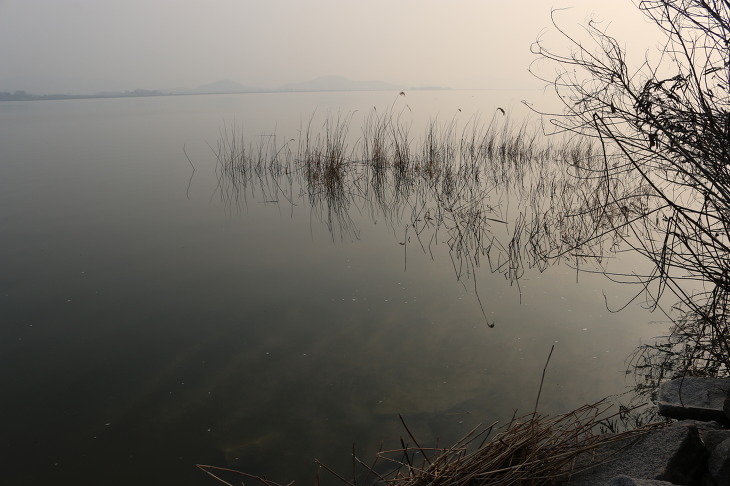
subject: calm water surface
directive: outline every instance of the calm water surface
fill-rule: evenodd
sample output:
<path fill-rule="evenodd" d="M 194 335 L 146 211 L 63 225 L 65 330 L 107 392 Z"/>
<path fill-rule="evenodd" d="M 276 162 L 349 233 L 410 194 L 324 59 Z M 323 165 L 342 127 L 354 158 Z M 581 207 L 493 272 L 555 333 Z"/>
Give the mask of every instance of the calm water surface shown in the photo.
<path fill-rule="evenodd" d="M 357 139 L 363 112 L 388 109 L 397 97 L 392 93 L 295 93 L 0 103 L 0 413 L 3 423 L 2 473 L 8 484 L 216 484 L 193 466 L 197 463 L 234 467 L 281 482 L 314 480 L 315 457 L 348 475 L 351 446 L 366 458 L 383 440 L 394 444 L 403 433 L 397 414 L 401 412 L 422 443 L 452 442 L 477 423 L 508 419 L 515 410 L 531 412 L 550 346 L 556 344 L 541 399 L 541 410 L 554 414 L 626 390 L 625 359 L 641 341 L 665 331 L 637 302 L 620 313 L 607 312 L 604 296 L 617 308 L 634 293 L 597 275 L 576 275 L 569 267 L 527 272 L 518 287 L 486 267 L 477 268 L 477 289 L 493 329 L 487 326 L 475 296 L 472 278 L 457 280 L 448 247 L 443 241 L 428 252 L 404 238 L 404 224 L 367 211 L 351 211 L 352 227 L 331 232 L 322 213 L 308 204 L 306 196 L 271 204 L 256 190 L 237 206 L 219 197 L 213 150 L 223 131 L 234 123 L 254 136 L 276 132 L 279 140 L 298 139 L 300 126 L 314 113 L 352 113 L 351 133 Z M 430 119 L 463 122 L 478 114 L 490 118 L 498 105 L 523 117 L 519 99 L 540 100 L 541 92 L 409 92 L 397 107 L 412 117 L 415 135 Z"/>

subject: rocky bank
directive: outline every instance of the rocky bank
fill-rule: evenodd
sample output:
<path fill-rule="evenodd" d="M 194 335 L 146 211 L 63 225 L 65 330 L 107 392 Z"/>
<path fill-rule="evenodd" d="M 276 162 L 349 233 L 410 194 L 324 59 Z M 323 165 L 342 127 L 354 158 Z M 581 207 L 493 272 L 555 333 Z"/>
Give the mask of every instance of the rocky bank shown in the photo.
<path fill-rule="evenodd" d="M 565 486 L 654 486 L 677 485 L 700 486 L 730 486 L 730 397 L 730 379 L 684 377 L 667 382 L 661 386 L 658 403 L 659 413 L 667 417 L 680 420 L 665 427 L 650 431 L 639 438 L 606 444 L 585 457 L 576 469 L 582 471 L 573 475 L 565 482 Z"/>

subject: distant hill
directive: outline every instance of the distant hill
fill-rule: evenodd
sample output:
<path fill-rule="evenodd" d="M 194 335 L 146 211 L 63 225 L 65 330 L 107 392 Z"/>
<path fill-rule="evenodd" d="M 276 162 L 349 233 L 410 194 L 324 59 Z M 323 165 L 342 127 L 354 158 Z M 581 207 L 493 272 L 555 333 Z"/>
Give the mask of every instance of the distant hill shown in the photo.
<path fill-rule="evenodd" d="M 380 81 L 355 81 L 339 76 L 323 76 L 311 80 L 297 83 L 290 83 L 278 87 L 275 91 L 368 91 L 391 90 L 399 90 L 407 88 L 404 86 L 396 85 Z"/>
<path fill-rule="evenodd" d="M 286 84 L 274 89 L 247 86 L 231 80 L 221 80 L 199 86 L 195 88 L 181 88 L 157 90 L 133 89 L 135 90 L 97 92 L 93 94 L 63 93 L 38 95 L 21 90 L 0 90 L 0 101 L 23 101 L 92 98 L 106 98 L 158 96 L 210 94 L 260 93 L 265 92 L 303 92 L 336 91 L 385 91 L 450 89 L 441 87 L 409 87 L 375 80 L 367 81 L 355 81 L 339 76 L 323 76 L 308 81 Z"/>
<path fill-rule="evenodd" d="M 188 90 L 179 90 L 180 93 L 189 94 L 218 94 L 241 93 L 258 92 L 265 91 L 263 89 L 243 85 L 235 81 L 229 80 L 221 80 L 210 83 Z"/>
<path fill-rule="evenodd" d="M 0 91 L 0 101 L 30 101 L 53 100 L 80 99 L 109 98 L 126 98 L 149 97 L 166 96 L 167 94 L 157 90 L 144 90 L 138 89 L 132 91 L 100 93 L 86 95 L 70 94 L 49 94 L 39 95 L 28 93 L 25 91 L 19 90 L 12 92 L 6 92 Z"/>
<path fill-rule="evenodd" d="M 13 93 L 19 91 L 24 91 L 28 93 L 34 93 L 39 96 L 48 95 L 73 95 L 88 96 L 94 94 L 100 94 L 109 92 L 122 93 L 135 90 L 137 87 L 120 80 L 101 78 L 79 78 L 44 75 L 34 75 L 32 76 L 13 76 L 0 78 L 0 91 Z"/>

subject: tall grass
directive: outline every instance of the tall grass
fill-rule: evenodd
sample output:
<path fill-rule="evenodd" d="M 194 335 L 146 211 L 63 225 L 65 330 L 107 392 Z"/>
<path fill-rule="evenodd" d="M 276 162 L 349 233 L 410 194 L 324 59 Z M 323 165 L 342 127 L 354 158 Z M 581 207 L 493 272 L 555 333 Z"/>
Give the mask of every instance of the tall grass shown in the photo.
<path fill-rule="evenodd" d="M 373 109 L 365 115 L 358 138 L 352 135 L 353 114 L 330 115 L 319 125 L 312 118 L 300 131 L 297 143 L 279 142 L 272 134 L 249 143 L 238 127 L 223 131 L 216 152 L 220 194 L 227 203 L 237 204 L 257 190 L 268 200 L 279 200 L 283 195 L 292 205 L 297 189 L 332 234 L 359 236 L 356 220 L 350 214 L 369 214 L 373 220 L 384 221 L 404 247 L 404 266 L 411 246 L 433 257 L 435 245 L 446 244 L 457 281 L 470 281 L 487 325 L 493 326 L 482 304 L 476 279 L 480 267 L 500 273 L 517 287 L 527 267 L 543 270 L 558 260 L 578 268 L 591 264 L 606 273 L 607 252 L 619 251 L 621 243 L 632 237 L 619 222 L 638 220 L 652 214 L 646 186 L 628 178 L 612 178 L 610 187 L 599 174 L 605 167 L 623 164 L 621 158 L 609 159 L 587 138 L 546 137 L 540 129 L 526 122 L 516 123 L 498 111 L 485 123 L 477 116 L 460 128 L 455 118 L 445 123 L 432 119 L 418 135 L 393 106 L 383 112 Z M 493 426 L 476 429 L 450 448 L 421 448 L 411 434 L 412 446 L 403 442 L 401 449 L 379 452 L 375 462 L 368 465 L 353 456 L 353 464 L 372 481 L 394 486 L 485 484 L 548 484 L 571 473 L 574 463 L 607 441 L 633 439 L 651 427 L 643 427 L 606 438 L 595 431 L 626 411 L 611 415 L 601 402 L 552 418 L 533 413 L 515 420 L 497 432 Z M 200 466 L 207 473 L 219 479 L 224 469 Z M 275 482 L 229 470 L 227 474 L 242 475 L 272 486 Z M 343 483 L 354 486 L 356 482 L 324 467 Z M 585 177 L 593 170 L 597 177 Z"/>
<path fill-rule="evenodd" d="M 316 128 L 314 115 L 300 131 L 297 150 L 292 152 L 290 144 L 277 145 L 276 133 L 252 138 L 234 124 L 222 131 L 215 152 L 219 175 L 232 184 L 242 186 L 263 175 L 297 174 L 304 176 L 308 184 L 319 186 L 338 185 L 355 171 L 366 170 L 373 180 L 382 180 L 387 174 L 396 183 L 418 178 L 442 186 L 442 192 L 447 193 L 485 178 L 496 184 L 514 183 L 531 174 L 541 176 L 539 172 L 551 163 L 590 159 L 597 155 L 594 145 L 587 139 L 557 139 L 543 135 L 541 131 L 526 122 L 515 124 L 508 118 L 500 119 L 495 116 L 485 126 L 478 117 L 471 120 L 459 131 L 455 119 L 445 124 L 432 119 L 420 137 L 412 137 L 410 125 L 401 120 L 402 113 L 380 113 L 374 108 L 363 121 L 361 137 L 352 142 L 350 130 L 354 115 L 339 113 L 329 116 Z"/>
<path fill-rule="evenodd" d="M 539 128 L 526 122 L 516 124 L 498 111 L 485 123 L 476 116 L 460 128 L 455 118 L 445 123 L 432 118 L 420 135 L 415 135 L 404 111 L 395 111 L 394 105 L 382 112 L 374 108 L 364 116 L 359 136 L 351 134 L 354 114 L 334 113 L 317 122 L 314 115 L 300 128 L 298 140 L 280 143 L 274 134 L 248 139 L 236 125 L 224 130 L 215 150 L 221 197 L 229 204 L 245 204 L 249 195 L 260 192 L 265 201 L 293 200 L 299 190 L 307 196 L 310 206 L 331 232 L 333 238 L 358 237 L 358 229 L 350 211 L 368 212 L 376 219 L 384 220 L 406 245 L 413 242 L 424 252 L 433 255 L 433 246 L 443 241 L 448 247 L 457 280 L 471 280 L 482 310 L 476 279 L 477 269 L 485 264 L 517 285 L 527 266 L 543 269 L 556 259 L 577 258 L 572 243 L 595 227 L 600 218 L 591 221 L 578 217 L 589 199 L 601 193 L 589 181 L 568 172 L 578 158 L 585 166 L 599 154 L 591 142 L 583 138 L 563 139 L 545 136 Z M 599 249 L 584 249 L 581 258 L 595 258 Z"/>
<path fill-rule="evenodd" d="M 619 414 L 610 412 L 610 407 L 604 401 L 580 407 L 570 412 L 550 417 L 534 412 L 521 417 L 515 417 L 503 427 L 497 428 L 497 423 L 477 426 L 450 447 L 423 447 L 412 434 L 401 416 L 407 439 L 401 438 L 401 447 L 389 450 L 380 450 L 373 459 L 366 461 L 352 454 L 352 472 L 341 473 L 316 460 L 319 468 L 316 484 L 321 484 L 323 473 L 329 474 L 335 483 L 350 486 L 361 484 L 380 484 L 386 486 L 455 486 L 474 485 L 507 486 L 527 484 L 531 486 L 545 486 L 567 481 L 571 476 L 613 459 L 617 452 L 632 445 L 645 434 L 665 424 L 655 423 L 615 434 L 600 434 L 601 425 Z M 202 471 L 225 485 L 239 484 L 242 477 L 266 486 L 279 486 L 275 481 L 235 470 L 205 465 L 197 465 Z M 617 448 L 604 448 L 607 444 L 617 444 Z"/>

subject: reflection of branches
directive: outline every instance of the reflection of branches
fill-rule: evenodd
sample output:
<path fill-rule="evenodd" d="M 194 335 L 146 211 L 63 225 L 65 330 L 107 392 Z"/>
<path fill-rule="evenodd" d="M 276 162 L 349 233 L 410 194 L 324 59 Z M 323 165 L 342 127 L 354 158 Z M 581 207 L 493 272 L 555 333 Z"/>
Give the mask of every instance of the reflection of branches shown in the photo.
<path fill-rule="evenodd" d="M 635 351 L 629 360 L 627 374 L 633 375 L 635 382 L 633 389 L 634 393 L 627 409 L 638 403 L 656 403 L 660 384 L 672 379 L 687 376 L 721 377 L 726 378 L 730 376 L 725 350 L 722 344 L 730 337 L 726 328 L 720 329 L 725 335 L 717 336 L 718 328 L 700 317 L 694 311 L 686 312 L 674 321 L 671 331 L 668 335 L 656 338 L 654 342 L 642 345 Z M 659 417 L 656 406 L 638 408 L 634 413 L 626 414 L 623 421 L 625 427 L 652 421 Z"/>
<path fill-rule="evenodd" d="M 634 71 L 630 71 L 622 44 L 591 21 L 580 38 L 555 24 L 556 29 L 572 46 L 564 55 L 551 49 L 540 39 L 535 45 L 536 54 L 557 68 L 557 77 L 548 79 L 564 104 L 563 113 L 552 120 L 559 130 L 600 141 L 602 157 L 575 160 L 572 166 L 578 179 L 595 181 L 596 194 L 587 196 L 577 207 L 581 210 L 552 220 L 574 225 L 574 237 L 562 248 L 549 245 L 554 255 L 583 252 L 586 247 L 612 239 L 645 258 L 650 265 L 648 272 L 612 274 L 612 278 L 638 283 L 650 306 L 656 308 L 661 297 L 668 294 L 679 302 L 673 306 L 671 333 L 652 344 L 641 346 L 631 360 L 629 372 L 635 374 L 638 396 L 654 400 L 659 384 L 665 379 L 688 375 L 728 376 L 730 364 L 730 336 L 728 332 L 728 308 L 730 304 L 730 68 L 730 6 L 729 2 L 690 0 L 642 0 L 638 6 L 666 38 L 656 63 L 650 63 L 649 57 Z"/>
<path fill-rule="evenodd" d="M 460 132 L 454 120 L 444 126 L 432 119 L 421 139 L 412 139 L 409 127 L 392 108 L 385 115 L 373 110 L 364 120 L 361 140 L 351 146 L 349 132 L 352 116 L 338 115 L 325 121 L 319 130 L 313 130 L 314 118 L 301 130 L 297 153 L 292 153 L 288 144 L 278 148 L 275 136 L 260 137 L 259 146 L 243 144 L 244 135 L 235 129 L 223 131 L 216 153 L 218 163 L 219 191 L 227 204 L 239 204 L 258 189 L 263 200 L 279 201 L 281 194 L 293 195 L 297 186 L 300 196 L 305 196 L 312 214 L 323 222 L 333 237 L 359 237 L 353 211 L 366 214 L 374 221 L 383 221 L 396 234 L 406 227 L 403 245 L 417 244 L 423 252 L 433 256 L 435 245 L 443 242 L 447 245 L 457 280 L 471 279 L 481 307 L 475 275 L 485 258 L 491 271 L 501 273 L 510 283 L 517 283 L 527 266 L 546 267 L 553 252 L 546 249 L 546 243 L 560 242 L 563 248 L 570 243 L 555 237 L 556 229 L 562 229 L 564 239 L 573 228 L 561 228 L 548 219 L 564 216 L 569 210 L 559 210 L 557 202 L 576 204 L 565 193 L 586 198 L 595 193 L 591 184 L 563 172 L 555 162 L 567 158 L 582 158 L 592 155 L 591 145 L 575 142 L 555 145 L 540 139 L 537 131 L 529 131 L 527 124 L 513 128 L 508 119 L 494 117 L 485 127 L 475 118 Z M 287 197 L 288 204 L 295 205 L 294 197 Z"/>
<path fill-rule="evenodd" d="M 706 336 L 719 340 L 715 345 L 724 357 L 730 356 L 730 347 L 724 333 L 727 326 L 726 310 L 730 300 L 730 151 L 730 72 L 727 67 L 730 50 L 730 8 L 727 2 L 708 2 L 693 0 L 644 0 L 638 6 L 667 38 L 657 65 L 650 65 L 648 60 L 635 71 L 629 71 L 621 44 L 592 22 L 586 28 L 588 43 L 556 25 L 557 29 L 573 47 L 568 54 L 555 53 L 538 40 L 535 52 L 558 66 L 558 77 L 550 80 L 565 105 L 565 113 L 554 120 L 559 129 L 600 140 L 604 157 L 577 162 L 573 165 L 579 178 L 598 180 L 596 198 L 584 201 L 584 214 L 589 214 L 594 228 L 577 233 L 571 252 L 606 235 L 618 236 L 652 264 L 652 270 L 642 275 L 622 275 L 626 279 L 640 283 L 655 307 L 667 290 L 678 299 L 681 317 L 689 311 L 702 326 L 693 328 L 701 342 Z M 687 320 L 683 317 L 677 322 L 677 336 L 682 336 Z"/>

